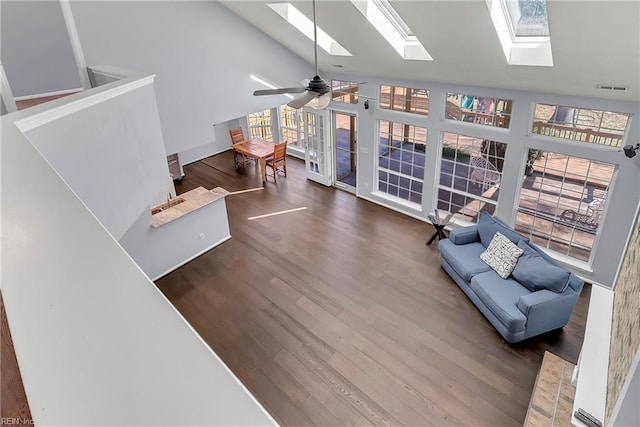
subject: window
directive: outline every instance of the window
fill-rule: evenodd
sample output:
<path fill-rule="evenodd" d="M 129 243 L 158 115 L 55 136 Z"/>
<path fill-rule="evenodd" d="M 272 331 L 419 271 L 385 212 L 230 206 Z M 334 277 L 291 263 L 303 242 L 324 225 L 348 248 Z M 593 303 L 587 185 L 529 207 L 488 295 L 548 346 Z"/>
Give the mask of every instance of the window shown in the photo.
<path fill-rule="evenodd" d="M 626 113 L 620 113 L 598 110 L 543 104 L 536 104 L 531 133 L 565 139 L 585 142 L 620 148 L 630 115 Z"/>
<path fill-rule="evenodd" d="M 392 48 L 405 60 L 416 60 L 431 61 L 433 59 L 417 38 L 409 27 L 393 7 L 388 0 L 351 0 L 351 2 L 377 31 L 382 35 Z"/>
<path fill-rule="evenodd" d="M 427 135 L 427 128 L 381 120 L 378 122 L 379 134 L 378 165 L 378 190 L 385 193 L 421 205 L 424 176 L 425 154 Z"/>
<path fill-rule="evenodd" d="M 486 97 L 480 97 L 473 95 L 457 93 L 447 93 L 446 102 L 446 119 L 460 121 L 475 123 L 494 127 L 509 128 L 513 101 Z"/>
<path fill-rule="evenodd" d="M 507 13 L 513 38 L 522 37 L 532 37 L 549 36 L 548 20 L 546 4 L 545 0 L 505 0 Z"/>
<path fill-rule="evenodd" d="M 429 105 L 429 91 L 425 89 L 408 88 L 396 86 L 381 85 L 380 90 L 380 108 L 390 110 L 406 112 L 422 115 L 428 115 Z"/>
<path fill-rule="evenodd" d="M 250 138 L 260 138 L 269 141 L 273 141 L 272 133 L 271 120 L 271 111 L 272 110 L 269 109 L 259 112 L 252 113 L 248 115 L 248 122 L 249 128 Z"/>
<path fill-rule="evenodd" d="M 507 61 L 509 65 L 544 66 L 553 66 L 553 58 L 551 46 L 551 36 L 549 30 L 547 12 L 545 0 L 496 0 L 486 3 L 495 29 Z"/>
<path fill-rule="evenodd" d="M 440 177 L 437 206 L 454 214 L 454 218 L 469 222 L 476 223 L 480 212 L 494 213 L 497 202 L 502 172 L 507 144 L 458 134 L 445 132 L 443 136 L 443 142 Z"/>
<path fill-rule="evenodd" d="M 536 244 L 580 260 L 588 261 L 607 201 L 608 190 L 615 169 L 614 165 L 552 152 L 540 152 L 539 158 L 533 162 L 534 172 L 523 181 L 516 220 L 516 230 L 528 237 Z"/>
<path fill-rule="evenodd" d="M 359 88 L 358 83 L 354 82 L 337 80 L 332 80 L 331 85 L 332 87 L 331 92 L 332 96 L 332 100 L 335 101 L 353 104 L 358 104 L 358 96 Z"/>
<path fill-rule="evenodd" d="M 282 142 L 287 141 L 290 146 L 303 147 L 302 143 L 304 140 L 301 110 L 292 108 L 287 105 L 280 106 L 281 122 L 281 126 Z"/>
<path fill-rule="evenodd" d="M 267 5 L 270 8 L 284 19 L 291 25 L 311 40 L 314 41 L 314 22 L 311 20 L 290 3 L 273 3 Z M 331 55 L 342 56 L 352 56 L 348 51 L 322 29 L 318 26 L 315 26 L 317 30 L 317 45 Z"/>

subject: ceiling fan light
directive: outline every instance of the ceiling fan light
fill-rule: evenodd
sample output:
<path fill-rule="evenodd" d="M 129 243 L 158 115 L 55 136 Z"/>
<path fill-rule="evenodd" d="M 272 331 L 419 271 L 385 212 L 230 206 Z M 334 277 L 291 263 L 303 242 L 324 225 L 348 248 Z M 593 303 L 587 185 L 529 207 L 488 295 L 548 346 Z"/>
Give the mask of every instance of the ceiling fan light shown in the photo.
<path fill-rule="evenodd" d="M 330 93 L 325 93 L 314 98 L 306 104 L 310 107 L 319 110 L 327 108 L 331 100 L 331 96 Z"/>

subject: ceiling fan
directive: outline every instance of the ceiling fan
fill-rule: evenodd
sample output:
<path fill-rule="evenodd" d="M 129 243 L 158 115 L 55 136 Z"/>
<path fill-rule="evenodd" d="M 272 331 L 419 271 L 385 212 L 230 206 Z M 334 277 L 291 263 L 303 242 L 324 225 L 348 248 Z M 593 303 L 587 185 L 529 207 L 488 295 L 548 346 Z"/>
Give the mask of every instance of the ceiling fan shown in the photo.
<path fill-rule="evenodd" d="M 303 94 L 295 98 L 287 104 L 291 107 L 297 109 L 301 108 L 306 105 L 316 109 L 322 109 L 326 108 L 331 100 L 331 87 L 319 76 L 318 65 L 318 50 L 317 33 L 316 10 L 316 1 L 312 0 L 313 10 L 314 36 L 314 44 L 315 76 L 310 80 L 304 82 L 305 86 L 289 88 L 285 88 L 258 90 L 254 91 L 253 96 L 284 94 L 300 93 Z"/>

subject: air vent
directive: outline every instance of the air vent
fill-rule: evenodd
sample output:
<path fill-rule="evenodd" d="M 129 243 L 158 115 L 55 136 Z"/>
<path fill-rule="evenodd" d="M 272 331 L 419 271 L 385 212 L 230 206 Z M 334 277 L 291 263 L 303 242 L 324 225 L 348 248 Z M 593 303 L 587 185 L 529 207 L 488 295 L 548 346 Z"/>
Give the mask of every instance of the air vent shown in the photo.
<path fill-rule="evenodd" d="M 597 87 L 602 90 L 619 91 L 626 91 L 630 88 L 627 86 L 618 86 L 610 85 L 601 84 L 597 85 Z"/>

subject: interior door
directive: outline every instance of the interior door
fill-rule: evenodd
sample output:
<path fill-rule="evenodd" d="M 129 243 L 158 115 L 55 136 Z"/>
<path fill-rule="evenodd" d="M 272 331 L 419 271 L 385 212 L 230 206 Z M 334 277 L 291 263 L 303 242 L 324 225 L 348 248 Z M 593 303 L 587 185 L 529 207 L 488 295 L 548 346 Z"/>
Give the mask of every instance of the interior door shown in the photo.
<path fill-rule="evenodd" d="M 332 186 L 332 165 L 329 132 L 329 114 L 327 110 L 317 110 L 307 107 L 302 110 L 304 130 L 305 144 L 305 156 L 306 172 L 307 178 L 326 186 Z"/>

